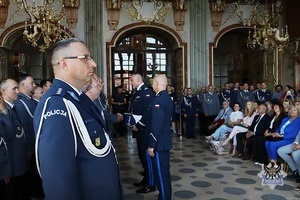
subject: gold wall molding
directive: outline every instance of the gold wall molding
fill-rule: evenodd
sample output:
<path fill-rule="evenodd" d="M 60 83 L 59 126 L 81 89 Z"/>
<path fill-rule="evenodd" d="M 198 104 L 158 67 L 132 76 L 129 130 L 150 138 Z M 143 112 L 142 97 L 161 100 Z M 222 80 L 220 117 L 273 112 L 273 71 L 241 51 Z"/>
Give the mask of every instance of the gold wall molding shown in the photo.
<path fill-rule="evenodd" d="M 221 25 L 223 14 L 225 10 L 227 7 L 226 1 L 224 0 L 210 0 L 209 4 L 210 6 L 210 7 L 211 25 L 214 32 L 218 32 Z"/>
<path fill-rule="evenodd" d="M 0 0 L 0 27 L 2 30 L 5 26 L 5 24 L 7 20 L 8 14 L 9 0 Z"/>
<path fill-rule="evenodd" d="M 183 27 L 185 23 L 185 14 L 188 7 L 188 0 L 173 0 L 173 15 L 174 21 L 176 28 L 177 31 L 183 31 Z"/>
<path fill-rule="evenodd" d="M 78 21 L 78 11 L 80 4 L 80 0 L 64 0 L 65 11 L 66 19 L 68 26 L 69 29 L 76 29 L 76 25 Z"/>
<path fill-rule="evenodd" d="M 119 23 L 120 16 L 121 4 L 121 0 L 106 0 L 107 12 L 107 16 L 108 20 L 109 30 L 117 30 L 117 26 Z"/>
<path fill-rule="evenodd" d="M 131 17 L 131 21 L 145 21 L 143 22 L 149 23 L 157 21 L 164 21 L 164 18 L 167 14 L 172 6 L 172 2 L 165 2 L 158 0 L 132 0 L 130 5 L 126 8 L 127 13 L 128 12 Z"/>

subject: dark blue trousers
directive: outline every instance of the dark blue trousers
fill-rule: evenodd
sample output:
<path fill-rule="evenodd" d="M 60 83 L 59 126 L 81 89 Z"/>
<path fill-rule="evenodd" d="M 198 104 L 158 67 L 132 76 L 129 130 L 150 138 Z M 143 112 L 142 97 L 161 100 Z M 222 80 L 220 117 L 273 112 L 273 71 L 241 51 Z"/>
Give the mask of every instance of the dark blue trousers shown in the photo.
<path fill-rule="evenodd" d="M 138 155 L 142 165 L 144 172 L 144 180 L 148 185 L 149 183 L 149 175 L 148 164 L 147 157 L 146 157 L 148 153 L 147 154 L 148 142 L 148 137 L 137 137 L 137 141 Z"/>
<path fill-rule="evenodd" d="M 158 151 L 160 152 L 155 152 L 155 156 L 151 157 L 152 165 L 153 172 L 155 185 L 158 187 L 159 193 L 158 200 L 171 200 L 172 194 L 171 180 L 170 169 L 170 155 L 169 151 Z M 150 177 L 152 177 L 151 174 Z"/>
<path fill-rule="evenodd" d="M 186 136 L 189 137 L 194 137 L 195 135 L 195 124 L 196 116 L 194 115 L 187 115 L 186 120 L 185 118 L 186 124 L 186 132 L 187 132 Z"/>

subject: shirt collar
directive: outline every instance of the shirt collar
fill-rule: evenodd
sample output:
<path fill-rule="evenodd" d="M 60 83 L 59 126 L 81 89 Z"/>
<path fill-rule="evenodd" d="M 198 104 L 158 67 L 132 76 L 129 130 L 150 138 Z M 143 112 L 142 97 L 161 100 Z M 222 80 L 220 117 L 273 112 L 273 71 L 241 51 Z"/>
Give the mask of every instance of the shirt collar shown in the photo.
<path fill-rule="evenodd" d="M 73 86 L 67 82 L 59 78 L 54 78 L 61 81 L 65 83 L 71 87 L 75 92 L 76 90 L 76 93 L 80 96 L 82 93 L 82 91 L 80 91 Z"/>
<path fill-rule="evenodd" d="M 9 102 L 5 100 L 4 100 L 12 109 L 14 106 L 14 104 Z"/>
<path fill-rule="evenodd" d="M 137 91 L 141 90 L 139 89 L 145 84 L 144 83 L 140 84 L 137 88 Z"/>

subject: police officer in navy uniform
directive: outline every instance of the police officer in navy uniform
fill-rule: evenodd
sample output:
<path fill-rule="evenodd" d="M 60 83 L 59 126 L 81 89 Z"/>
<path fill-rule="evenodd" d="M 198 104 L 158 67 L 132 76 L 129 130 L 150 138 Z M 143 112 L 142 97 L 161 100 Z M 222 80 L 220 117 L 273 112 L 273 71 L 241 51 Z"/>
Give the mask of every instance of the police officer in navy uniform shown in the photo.
<path fill-rule="evenodd" d="M 197 97 L 192 95 L 192 90 L 191 88 L 187 88 L 187 96 L 185 97 L 184 98 L 181 106 L 183 115 L 184 117 L 186 128 L 186 137 L 189 138 L 196 138 L 195 133 L 195 121 L 198 116 L 199 109 L 198 104 L 199 106 Z"/>
<path fill-rule="evenodd" d="M 170 151 L 172 147 L 172 140 L 170 128 L 170 123 L 172 119 L 173 107 L 172 102 L 166 90 L 167 82 L 167 76 L 161 74 L 154 77 L 153 82 L 153 90 L 157 93 L 151 105 L 151 127 L 149 136 L 148 151 L 149 156 L 151 156 L 152 163 L 152 167 L 154 172 L 155 183 L 159 190 L 158 200 L 171 200 L 172 192 L 171 182 L 170 167 Z"/>
<path fill-rule="evenodd" d="M 6 79 L 1 82 L 1 93 L 4 100 L 13 124 L 14 129 L 13 134 L 7 137 L 7 148 L 9 153 L 9 157 L 11 169 L 11 177 L 10 181 L 6 185 L 6 190 L 10 192 L 8 192 L 8 199 L 26 200 L 29 199 L 27 188 L 27 179 L 26 175 L 29 169 L 27 155 L 26 142 L 26 138 L 24 130 L 22 126 L 20 118 L 15 110 L 14 102 L 18 99 L 18 95 L 19 91 L 18 88 L 18 84 L 15 80 L 11 79 Z"/>
<path fill-rule="evenodd" d="M 105 99 L 103 103 L 103 101 L 100 96 L 103 90 L 103 86 L 104 86 L 102 78 L 99 78 L 95 73 L 92 79 L 92 82 L 88 85 L 85 93 L 93 102 L 97 107 L 101 113 L 101 118 L 102 116 L 105 123 L 106 121 L 105 125 L 107 130 L 109 127 L 107 121 L 109 122 L 116 123 L 123 120 L 123 115 L 119 113 L 115 114 L 112 114 L 108 112 L 109 110 Z"/>
<path fill-rule="evenodd" d="M 119 167 L 114 148 L 106 131 L 103 119 L 99 117 L 101 114 L 93 103 L 85 94 L 80 91 L 83 85 L 90 81 L 93 75 L 96 64 L 90 55 L 89 51 L 85 45 L 81 40 L 74 38 L 68 38 L 57 43 L 54 47 L 51 62 L 53 67 L 55 78 L 52 86 L 41 99 L 36 109 L 34 117 L 34 126 L 36 134 L 36 147 L 37 163 L 43 182 L 43 186 L 45 194 L 45 200 L 64 200 L 68 199 L 77 200 L 92 200 L 105 199 L 109 200 L 124 199 L 123 191 L 120 179 Z"/>
<path fill-rule="evenodd" d="M 119 87 L 116 87 L 116 91 L 112 94 L 111 98 L 111 102 L 113 109 L 113 114 L 117 114 L 116 115 L 119 113 L 124 114 L 127 110 L 128 112 L 127 102 L 126 97 L 124 92 L 123 94 L 123 90 L 121 86 L 117 86 Z M 113 125 L 115 125 L 115 131 L 122 136 L 124 136 L 127 134 L 127 130 L 125 126 L 123 121 L 120 122 Z"/>
<path fill-rule="evenodd" d="M 249 90 L 249 86 L 248 83 L 244 83 L 243 86 L 243 90 L 240 90 L 237 95 L 237 102 L 240 103 L 242 110 L 244 110 L 246 106 L 246 102 L 249 101 L 255 101 L 255 99 L 253 93 Z"/>
<path fill-rule="evenodd" d="M 9 183 L 11 175 L 11 169 L 9 156 L 8 147 L 7 148 L 8 142 L 8 138 L 13 138 L 14 136 L 14 127 L 12 123 L 12 120 L 10 116 L 7 108 L 2 97 L 0 95 L 0 148 L 0 199 L 6 199 L 6 184 Z"/>
<path fill-rule="evenodd" d="M 256 92 L 254 96 L 256 101 L 259 104 L 257 105 L 264 104 L 266 102 L 271 100 L 272 96 L 271 92 L 267 89 L 267 85 L 266 82 L 261 82 L 261 89 L 258 89 Z"/>
<path fill-rule="evenodd" d="M 221 92 L 220 96 L 220 100 L 219 98 L 221 105 L 223 101 L 225 101 L 229 102 L 230 107 L 233 108 L 232 102 L 232 98 L 234 94 L 234 92 L 232 92 L 230 86 L 229 82 L 228 82 L 224 84 L 224 88 Z"/>
<path fill-rule="evenodd" d="M 132 74 L 131 77 L 131 83 L 133 87 L 137 91 L 132 95 L 131 109 L 131 113 L 137 115 L 141 115 L 142 117 L 138 123 L 132 126 L 132 136 L 137 139 L 137 145 L 139 158 L 141 162 L 144 172 L 144 177 L 142 181 L 138 183 L 134 183 L 135 186 L 144 186 L 135 192 L 140 193 L 146 193 L 150 192 L 155 191 L 154 185 L 149 182 L 149 174 L 146 155 L 148 146 L 148 140 L 147 127 L 149 130 L 150 114 L 149 109 L 154 97 L 153 90 L 148 87 L 144 84 L 142 76 L 139 74 Z"/>
<path fill-rule="evenodd" d="M 36 167 L 36 163 L 34 153 L 35 135 L 33 125 L 33 117 L 35 109 L 36 109 L 37 103 L 32 97 L 34 93 L 36 86 L 31 75 L 25 74 L 19 77 L 19 90 L 18 99 L 14 102 L 18 116 L 19 116 L 23 127 L 26 134 L 26 144 L 28 153 L 30 168 L 28 175 L 28 181 L 29 193 L 31 197 L 40 198 L 44 198 L 41 179 L 37 171 Z"/>

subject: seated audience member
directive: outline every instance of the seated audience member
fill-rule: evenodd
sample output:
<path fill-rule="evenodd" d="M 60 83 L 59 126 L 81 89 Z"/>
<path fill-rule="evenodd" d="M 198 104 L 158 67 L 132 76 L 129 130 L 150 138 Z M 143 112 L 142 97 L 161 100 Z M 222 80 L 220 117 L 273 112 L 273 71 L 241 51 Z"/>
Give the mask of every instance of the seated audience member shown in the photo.
<path fill-rule="evenodd" d="M 293 87 L 289 85 L 286 85 L 284 91 L 284 92 L 281 97 L 281 99 L 283 102 L 285 98 L 288 93 L 290 94 L 290 89 Z"/>
<path fill-rule="evenodd" d="M 277 141 L 266 141 L 265 144 L 267 152 L 271 162 L 277 163 L 277 149 L 288 144 L 291 144 L 295 139 L 299 131 L 300 125 L 299 111 L 295 106 L 291 106 L 289 112 L 289 117 L 283 118 L 282 122 L 278 128 L 277 128 L 276 132 L 272 133 L 272 137 L 277 138 Z"/>
<path fill-rule="evenodd" d="M 220 110 L 220 111 L 217 116 L 214 120 L 210 126 L 208 126 L 208 128 L 210 131 L 215 130 L 225 123 L 227 123 L 230 115 L 232 112 L 233 111 L 231 107 L 230 107 L 228 102 L 227 101 L 223 101 L 222 106 L 223 106 Z"/>
<path fill-rule="evenodd" d="M 219 140 L 219 138 L 221 135 L 223 133 L 232 131 L 233 127 L 241 122 L 243 118 L 243 114 L 240 110 L 241 108 L 239 103 L 235 103 L 234 106 L 234 110 L 230 115 L 227 123 L 226 123 L 221 126 L 211 135 L 206 137 L 207 140 Z"/>
<path fill-rule="evenodd" d="M 271 117 L 275 116 L 274 115 L 273 105 L 272 101 L 268 101 L 265 103 L 267 107 L 267 114 Z"/>
<path fill-rule="evenodd" d="M 299 177 L 300 169 L 300 131 L 298 131 L 298 134 L 296 138 L 293 143 L 280 147 L 277 151 L 278 155 L 285 161 L 287 162 L 292 171 L 292 174 L 287 176 L 287 178 L 292 179 L 296 179 L 296 183 L 300 183 L 300 175 Z M 299 191 L 300 189 L 300 187 L 296 187 L 298 188 Z"/>
<path fill-rule="evenodd" d="M 292 104 L 292 102 L 287 99 L 283 101 L 283 105 L 286 116 L 287 115 L 289 114 L 289 109 Z"/>
<path fill-rule="evenodd" d="M 266 164 L 268 163 L 268 157 L 265 146 L 265 142 L 266 140 L 271 141 L 277 139 L 273 137 L 272 136 L 272 135 L 280 125 L 283 119 L 286 117 L 283 106 L 281 102 L 278 101 L 273 103 L 273 107 L 275 115 L 272 119 L 270 123 L 269 128 L 267 128 L 264 134 L 265 137 L 260 140 L 257 140 L 255 144 L 254 143 L 253 154 L 254 158 L 256 162 Z"/>
<path fill-rule="evenodd" d="M 267 110 L 267 108 L 265 104 L 260 104 L 258 107 L 258 115 L 256 115 L 250 127 L 249 128 L 248 132 L 246 132 L 240 133 L 236 135 L 237 143 L 237 147 L 236 147 L 238 152 L 234 157 L 242 158 L 242 160 L 249 160 L 252 158 L 253 148 L 254 150 L 254 145 L 256 142 L 256 140 L 261 140 L 262 137 L 264 137 L 264 133 L 265 131 L 269 126 L 271 120 L 269 116 L 266 114 Z M 244 152 L 243 141 L 243 139 L 247 139 L 247 152 Z"/>
<path fill-rule="evenodd" d="M 283 89 L 282 85 L 279 84 L 275 86 L 275 91 L 272 96 L 272 100 L 282 101 L 281 100 L 281 98 L 284 92 Z"/>
<path fill-rule="evenodd" d="M 248 131 L 248 127 L 251 125 L 254 118 L 258 113 L 257 111 L 256 113 L 256 108 L 254 102 L 252 101 L 248 101 L 246 104 L 246 108 L 244 113 L 244 117 L 241 123 L 234 126 L 232 131 L 231 131 L 229 136 L 222 144 L 222 146 L 226 146 L 234 137 L 233 144 L 233 155 L 235 155 L 236 151 L 236 146 L 237 144 L 235 135 L 241 132 L 246 132 Z"/>

